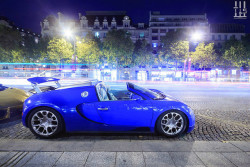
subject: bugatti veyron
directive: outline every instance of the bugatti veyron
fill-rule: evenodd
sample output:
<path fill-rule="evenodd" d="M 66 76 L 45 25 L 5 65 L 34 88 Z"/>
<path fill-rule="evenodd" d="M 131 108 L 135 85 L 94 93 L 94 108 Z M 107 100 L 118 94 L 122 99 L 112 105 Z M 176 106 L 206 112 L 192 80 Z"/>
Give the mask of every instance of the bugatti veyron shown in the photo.
<path fill-rule="evenodd" d="M 26 99 L 24 103 L 22 120 L 24 126 L 28 127 L 34 134 L 42 138 L 51 138 L 63 132 L 117 132 L 142 131 L 157 132 L 168 137 L 173 137 L 190 132 L 194 129 L 195 121 L 194 111 L 187 105 L 182 102 L 155 89 L 147 89 L 129 82 L 126 83 L 126 90 L 116 89 L 110 90 L 103 82 L 97 81 L 90 81 L 80 84 L 68 86 L 60 86 L 59 79 L 47 77 L 34 77 L 27 80 L 33 85 L 34 89 L 33 95 Z M 52 81 L 56 83 L 56 86 L 38 87 L 39 84 Z"/>

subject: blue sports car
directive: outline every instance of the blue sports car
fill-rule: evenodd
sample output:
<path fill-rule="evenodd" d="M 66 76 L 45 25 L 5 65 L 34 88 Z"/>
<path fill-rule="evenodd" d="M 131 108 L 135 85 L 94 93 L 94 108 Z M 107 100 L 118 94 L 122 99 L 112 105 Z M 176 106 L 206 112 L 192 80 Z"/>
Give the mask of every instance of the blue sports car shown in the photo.
<path fill-rule="evenodd" d="M 28 79 L 34 87 L 32 96 L 25 100 L 24 104 L 22 120 L 24 126 L 28 127 L 34 134 L 42 138 L 51 138 L 63 132 L 118 132 L 141 131 L 157 132 L 169 137 L 179 136 L 181 134 L 190 132 L 194 129 L 195 121 L 194 113 L 190 107 L 183 103 L 155 89 L 147 89 L 128 82 L 126 90 L 109 90 L 107 86 L 102 82 L 98 81 L 90 81 L 80 84 L 62 87 L 59 83 L 59 79 L 47 77 L 37 77 Z M 57 86 L 38 87 L 39 84 L 51 81 L 55 82 Z"/>

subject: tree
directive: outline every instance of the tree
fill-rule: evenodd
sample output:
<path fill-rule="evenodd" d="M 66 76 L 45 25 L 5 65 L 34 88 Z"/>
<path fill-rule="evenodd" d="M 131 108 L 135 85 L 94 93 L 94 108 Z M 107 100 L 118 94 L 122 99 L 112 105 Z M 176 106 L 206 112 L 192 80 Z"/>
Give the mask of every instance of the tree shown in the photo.
<path fill-rule="evenodd" d="M 173 46 L 173 44 L 178 42 L 181 41 L 185 41 L 187 37 L 185 33 L 185 30 L 183 29 L 179 29 L 175 31 L 170 31 L 166 33 L 166 35 L 161 37 L 161 41 L 162 45 L 160 50 L 162 55 L 164 56 L 165 55 L 170 55 L 172 54 L 171 50 L 171 46 Z"/>
<path fill-rule="evenodd" d="M 215 65 L 216 57 L 216 56 L 214 48 L 214 43 L 210 43 L 206 45 L 204 42 L 203 43 L 199 43 L 197 47 L 196 48 L 195 52 L 191 52 L 191 57 L 193 64 L 198 64 L 200 68 L 211 67 L 214 63 Z"/>
<path fill-rule="evenodd" d="M 66 41 L 65 39 L 61 38 L 55 38 L 51 40 L 50 39 L 48 46 L 48 57 L 52 62 L 57 63 L 62 61 L 63 60 L 69 62 L 71 60 L 73 53 L 73 48 L 71 43 Z"/>
<path fill-rule="evenodd" d="M 11 59 L 11 55 L 9 51 L 7 51 L 0 46 L 0 62 L 11 62 L 12 58 Z"/>
<path fill-rule="evenodd" d="M 99 47 L 99 43 L 93 38 L 94 39 L 90 39 L 82 38 L 81 41 L 78 37 L 76 44 L 76 51 L 78 58 L 81 62 L 84 62 L 89 64 L 98 63 L 100 61 L 101 51 Z"/>
<path fill-rule="evenodd" d="M 185 30 L 183 29 L 178 29 L 177 31 L 173 31 L 167 32 L 165 36 L 161 37 L 161 41 L 162 45 L 160 51 L 159 50 L 158 60 L 165 63 L 174 62 L 176 68 L 175 68 L 177 71 L 178 63 L 183 62 L 186 57 L 187 57 L 189 50 L 189 43 L 187 40 L 187 35 Z"/>
<path fill-rule="evenodd" d="M 6 26 L 2 25 L 0 25 L 0 62 L 11 62 L 15 61 L 13 59 L 12 51 L 15 50 L 19 50 L 22 48 L 20 47 L 21 41 L 21 36 L 19 32 L 18 31 Z"/>
<path fill-rule="evenodd" d="M 134 48 L 134 52 L 132 57 L 132 61 L 133 65 L 137 65 L 135 66 L 142 65 L 152 65 L 154 62 L 155 56 L 151 53 L 151 49 L 149 44 L 148 44 L 146 40 L 137 40 L 134 45 L 135 46 Z"/>
<path fill-rule="evenodd" d="M 238 67 L 242 67 L 243 65 L 248 64 L 249 57 L 247 55 L 247 46 L 244 46 L 243 41 L 240 41 L 232 38 L 224 43 L 223 47 L 221 52 L 222 52 L 221 62 L 220 63 L 226 68 Z"/>
<path fill-rule="evenodd" d="M 22 49 L 15 49 L 17 50 L 12 50 L 10 53 L 12 58 L 12 62 L 18 63 L 22 62 L 26 62 L 27 61 L 27 57 L 26 59 L 25 54 Z"/>
<path fill-rule="evenodd" d="M 38 59 L 42 62 L 47 62 L 47 58 L 49 61 L 48 52 L 48 46 L 49 42 L 51 39 L 47 37 L 42 37 L 44 38 L 41 38 L 36 46 L 35 51 L 34 51 L 37 56 L 38 56 L 37 59 Z"/>
<path fill-rule="evenodd" d="M 21 41 L 22 40 L 20 32 L 18 31 L 3 25 L 0 25 L 0 46 L 1 48 L 7 50 L 5 51 L 13 50 L 17 48 L 19 48 Z"/>
<path fill-rule="evenodd" d="M 225 67 L 241 67 L 245 64 L 247 63 L 246 56 L 246 49 L 242 43 L 243 42 L 237 41 L 235 44 L 226 49 L 223 55 L 223 62 Z"/>
<path fill-rule="evenodd" d="M 250 34 L 246 34 L 242 39 L 242 43 L 244 46 L 246 50 L 245 58 L 246 62 L 245 65 L 248 66 L 248 67 L 250 71 Z"/>
<path fill-rule="evenodd" d="M 23 38 L 23 48 L 22 48 L 26 56 L 26 61 L 31 62 L 33 62 L 39 59 L 39 56 L 36 51 L 38 45 L 35 41 L 33 36 L 27 35 L 24 37 Z"/>
<path fill-rule="evenodd" d="M 176 63 L 179 62 L 183 61 L 186 57 L 188 55 L 189 49 L 189 42 L 187 41 L 178 41 L 176 42 L 171 44 L 170 48 L 171 54 L 169 57 L 174 60 L 175 60 Z"/>
<path fill-rule="evenodd" d="M 134 45 L 130 37 L 130 34 L 123 30 L 113 30 L 108 32 L 104 41 L 103 48 L 104 46 L 104 53 L 106 57 L 108 62 L 113 63 L 114 63 L 118 66 L 117 67 L 121 65 L 130 65 L 132 62 L 132 55 L 134 47 Z"/>

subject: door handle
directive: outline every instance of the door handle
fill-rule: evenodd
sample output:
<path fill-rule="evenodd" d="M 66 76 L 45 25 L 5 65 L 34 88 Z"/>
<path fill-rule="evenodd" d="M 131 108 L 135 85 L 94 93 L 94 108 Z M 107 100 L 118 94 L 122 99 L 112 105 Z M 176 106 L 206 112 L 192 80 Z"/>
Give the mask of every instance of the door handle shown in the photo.
<path fill-rule="evenodd" d="M 108 108 L 98 108 L 98 110 L 102 110 L 103 111 L 108 110 Z"/>

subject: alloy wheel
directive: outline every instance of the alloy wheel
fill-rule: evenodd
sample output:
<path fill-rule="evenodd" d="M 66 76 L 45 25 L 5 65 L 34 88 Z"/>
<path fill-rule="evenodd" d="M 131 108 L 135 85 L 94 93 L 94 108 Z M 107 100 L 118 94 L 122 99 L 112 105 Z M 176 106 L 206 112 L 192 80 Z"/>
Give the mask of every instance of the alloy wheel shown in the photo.
<path fill-rule="evenodd" d="M 162 117 L 161 123 L 161 127 L 164 133 L 171 136 L 175 135 L 181 132 L 183 128 L 184 124 L 184 121 L 182 116 L 178 113 L 174 112 L 169 112 L 171 113 L 168 113 Z"/>
<path fill-rule="evenodd" d="M 53 112 L 46 110 L 42 110 L 37 112 L 32 116 L 31 123 L 31 125 L 34 131 L 39 135 L 43 136 L 47 136 L 51 135 L 56 132 L 56 131 L 58 127 L 58 120 L 56 116 Z"/>

